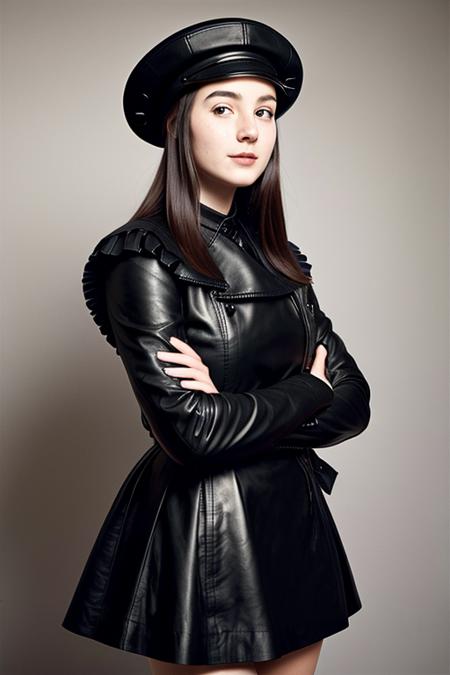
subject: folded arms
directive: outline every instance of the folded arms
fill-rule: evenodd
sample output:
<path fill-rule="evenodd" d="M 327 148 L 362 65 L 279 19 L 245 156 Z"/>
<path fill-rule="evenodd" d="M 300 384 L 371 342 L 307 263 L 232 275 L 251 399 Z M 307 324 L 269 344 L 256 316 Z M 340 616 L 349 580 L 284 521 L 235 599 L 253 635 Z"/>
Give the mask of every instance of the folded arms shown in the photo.
<path fill-rule="evenodd" d="M 294 375 L 269 387 L 238 393 L 222 392 L 211 394 L 183 388 L 178 379 L 165 373 L 164 364 L 156 356 L 157 351 L 175 351 L 168 338 L 173 335 L 187 342 L 183 320 L 180 294 L 173 276 L 159 264 L 157 259 L 139 255 L 133 255 L 117 261 L 111 268 L 105 280 L 105 294 L 109 318 L 117 345 L 117 349 L 127 372 L 130 383 L 155 439 L 173 460 L 181 464 L 256 457 L 275 448 L 277 443 L 297 430 L 301 424 L 328 407 L 334 396 L 330 387 L 320 379 L 308 373 Z"/>

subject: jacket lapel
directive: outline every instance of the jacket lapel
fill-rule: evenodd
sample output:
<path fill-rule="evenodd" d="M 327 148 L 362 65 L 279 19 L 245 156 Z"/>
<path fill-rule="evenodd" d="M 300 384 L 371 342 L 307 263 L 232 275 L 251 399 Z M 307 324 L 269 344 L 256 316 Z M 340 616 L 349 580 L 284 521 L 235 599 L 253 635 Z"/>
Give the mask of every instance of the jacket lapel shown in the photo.
<path fill-rule="evenodd" d="M 289 294 L 301 285 L 289 280 L 271 268 L 263 253 L 252 239 L 252 243 L 255 247 L 258 260 L 243 248 L 225 236 L 219 233 L 209 246 L 209 251 L 228 283 L 228 289 L 218 295 L 218 298 L 238 300 L 240 298 L 244 299 L 250 297 L 272 297 Z"/>
<path fill-rule="evenodd" d="M 297 288 L 302 284 L 289 280 L 271 266 L 265 256 L 257 236 L 250 228 L 246 228 L 238 215 L 236 205 L 234 201 L 230 211 L 226 216 L 200 203 L 200 225 L 211 255 L 228 283 L 228 288 L 218 295 L 218 299 L 244 299 L 248 297 L 270 297 L 288 294 Z M 254 255 L 241 246 L 229 236 L 230 230 L 238 235 L 242 231 L 253 251 Z"/>

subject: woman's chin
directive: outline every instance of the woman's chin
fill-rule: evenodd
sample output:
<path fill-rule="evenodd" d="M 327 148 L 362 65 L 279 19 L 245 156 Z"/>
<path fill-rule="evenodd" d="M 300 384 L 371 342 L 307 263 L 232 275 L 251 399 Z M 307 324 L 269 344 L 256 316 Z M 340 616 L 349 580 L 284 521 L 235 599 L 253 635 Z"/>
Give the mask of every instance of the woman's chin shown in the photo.
<path fill-rule="evenodd" d="M 251 185 L 256 181 L 259 176 L 261 172 L 251 171 L 247 170 L 247 171 L 238 170 L 230 176 L 229 174 L 229 182 L 233 184 L 236 187 L 245 187 Z"/>

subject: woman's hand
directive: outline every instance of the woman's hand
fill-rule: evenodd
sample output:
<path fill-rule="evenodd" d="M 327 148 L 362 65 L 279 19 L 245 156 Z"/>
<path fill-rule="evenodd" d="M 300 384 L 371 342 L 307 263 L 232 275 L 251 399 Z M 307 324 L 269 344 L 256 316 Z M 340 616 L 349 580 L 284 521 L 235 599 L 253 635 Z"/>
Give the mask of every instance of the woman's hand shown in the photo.
<path fill-rule="evenodd" d="M 162 360 L 182 364 L 186 367 L 167 367 L 163 369 L 167 374 L 177 377 L 187 377 L 193 379 L 181 380 L 180 385 L 187 389 L 200 390 L 206 393 L 219 393 L 209 375 L 209 369 L 202 361 L 200 356 L 188 344 L 176 337 L 171 337 L 170 342 L 182 353 L 177 353 L 165 351 L 157 351 L 156 356 Z"/>
<path fill-rule="evenodd" d="M 326 375 L 326 366 L 325 366 L 327 355 L 327 351 L 324 345 L 320 344 L 316 347 L 315 357 L 313 363 L 310 370 L 311 374 L 321 379 L 332 388 L 333 388 Z"/>

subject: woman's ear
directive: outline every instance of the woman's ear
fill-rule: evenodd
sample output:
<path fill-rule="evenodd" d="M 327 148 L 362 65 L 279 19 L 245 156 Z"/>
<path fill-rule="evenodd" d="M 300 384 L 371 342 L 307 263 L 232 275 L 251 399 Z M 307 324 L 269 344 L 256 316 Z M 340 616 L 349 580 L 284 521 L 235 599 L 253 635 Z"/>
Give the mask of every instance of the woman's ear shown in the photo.
<path fill-rule="evenodd" d="M 176 121 L 179 104 L 178 100 L 177 102 L 166 117 L 166 122 L 165 126 L 167 134 L 175 138 L 177 137 L 176 130 Z"/>

